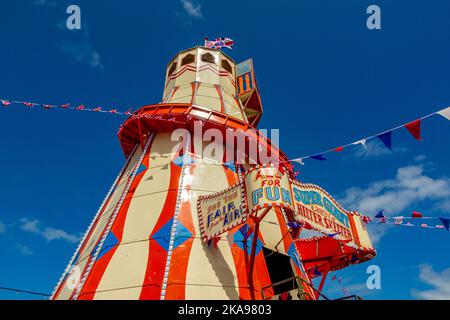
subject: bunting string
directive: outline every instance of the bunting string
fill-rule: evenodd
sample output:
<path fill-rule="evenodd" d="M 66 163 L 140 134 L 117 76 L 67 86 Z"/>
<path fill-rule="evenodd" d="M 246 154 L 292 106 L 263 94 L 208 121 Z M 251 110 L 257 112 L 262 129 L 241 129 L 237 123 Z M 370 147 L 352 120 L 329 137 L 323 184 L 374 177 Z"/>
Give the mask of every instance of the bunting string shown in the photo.
<path fill-rule="evenodd" d="M 12 105 L 21 105 L 30 108 L 39 107 L 45 110 L 54 109 L 74 110 L 79 111 L 98 112 L 103 113 L 107 113 L 119 115 L 124 115 L 128 116 L 132 115 L 131 109 L 124 112 L 119 111 L 116 109 L 105 109 L 101 107 L 92 108 L 88 108 L 82 104 L 75 106 L 73 106 L 69 103 L 59 105 L 38 103 L 23 101 L 12 100 L 0 99 L 0 102 L 3 107 L 8 107 Z"/>
<path fill-rule="evenodd" d="M 384 210 L 380 210 L 375 216 L 374 218 L 363 216 L 363 220 L 366 224 L 371 223 L 392 225 L 410 227 L 418 227 L 432 229 L 444 229 L 450 232 L 450 217 L 439 217 L 423 216 L 421 212 L 413 211 L 411 217 L 399 216 L 387 217 L 383 214 Z M 430 225 L 429 223 L 424 223 L 420 220 L 438 220 L 441 224 Z M 421 224 L 414 224 L 409 220 L 417 221 L 421 221 Z M 408 220 L 405 224 L 404 220 Z"/>
<path fill-rule="evenodd" d="M 392 134 L 393 132 L 402 128 L 406 128 L 413 137 L 418 141 L 422 140 L 421 133 L 421 122 L 426 119 L 430 117 L 438 114 L 450 121 L 450 107 L 448 107 L 443 109 L 429 114 L 421 117 L 415 120 L 395 127 L 390 129 L 358 140 L 350 143 L 329 149 L 321 152 L 308 155 L 292 159 L 289 161 L 300 163 L 298 164 L 304 165 L 303 159 L 311 159 L 323 161 L 328 160 L 324 156 L 325 154 L 332 153 L 340 152 L 348 148 L 356 145 L 360 145 L 367 149 L 367 141 L 378 138 L 388 149 L 392 149 Z"/>
<path fill-rule="evenodd" d="M 367 149 L 367 141 L 374 139 L 379 139 L 388 149 L 392 149 L 392 133 L 402 128 L 407 129 L 410 134 L 418 141 L 422 140 L 421 133 L 421 125 L 422 121 L 437 114 L 449 120 L 450 120 L 450 107 L 448 107 L 421 117 L 415 120 L 367 137 L 358 140 L 353 142 L 326 150 L 321 152 L 286 160 L 275 164 L 290 162 L 298 163 L 304 166 L 304 159 L 311 159 L 323 161 L 327 160 L 327 158 L 323 156 L 330 153 L 342 152 L 344 150 L 353 146 L 360 145 Z M 116 109 L 98 107 L 94 108 L 88 108 L 83 105 L 72 106 L 68 103 L 60 105 L 38 103 L 23 101 L 0 99 L 1 106 L 8 107 L 11 105 L 20 105 L 29 108 L 40 107 L 46 110 L 53 109 L 60 109 L 81 111 L 107 113 L 124 116 L 130 116 L 150 118 L 161 118 L 157 115 L 144 115 L 135 116 L 131 108 L 123 112 Z M 169 121 L 175 121 L 175 119 L 163 119 Z"/>

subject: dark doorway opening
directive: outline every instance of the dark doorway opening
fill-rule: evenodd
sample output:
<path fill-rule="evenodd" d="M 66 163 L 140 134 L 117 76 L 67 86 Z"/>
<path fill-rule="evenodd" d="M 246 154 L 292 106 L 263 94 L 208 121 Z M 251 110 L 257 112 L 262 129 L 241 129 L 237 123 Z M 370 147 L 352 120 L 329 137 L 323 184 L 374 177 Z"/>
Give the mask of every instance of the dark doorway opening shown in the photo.
<path fill-rule="evenodd" d="M 291 263 L 291 259 L 288 255 L 282 254 L 276 251 L 263 247 L 263 251 L 265 258 L 267 267 L 271 281 L 273 290 L 275 295 L 276 295 L 296 289 L 298 289 L 298 285 L 295 272 L 294 271 Z"/>

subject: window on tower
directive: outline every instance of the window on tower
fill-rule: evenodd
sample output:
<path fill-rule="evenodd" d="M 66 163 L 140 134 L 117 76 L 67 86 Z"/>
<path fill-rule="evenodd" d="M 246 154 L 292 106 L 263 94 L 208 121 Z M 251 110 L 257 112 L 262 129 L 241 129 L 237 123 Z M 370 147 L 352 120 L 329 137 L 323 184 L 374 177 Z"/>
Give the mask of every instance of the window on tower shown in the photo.
<path fill-rule="evenodd" d="M 211 53 L 206 53 L 201 55 L 201 61 L 209 63 L 214 63 L 214 64 L 216 63 L 215 58 Z"/>
<path fill-rule="evenodd" d="M 188 54 L 184 57 L 183 58 L 181 62 L 181 66 L 191 63 L 195 62 L 195 55 L 191 54 Z"/>
<path fill-rule="evenodd" d="M 232 66 L 230 64 L 227 60 L 223 59 L 221 62 L 221 64 L 222 68 L 229 72 L 229 73 L 233 74 L 232 70 Z"/>
<path fill-rule="evenodd" d="M 172 64 L 168 72 L 168 76 L 169 76 L 175 71 L 177 67 L 177 63 L 176 62 L 172 63 Z"/>

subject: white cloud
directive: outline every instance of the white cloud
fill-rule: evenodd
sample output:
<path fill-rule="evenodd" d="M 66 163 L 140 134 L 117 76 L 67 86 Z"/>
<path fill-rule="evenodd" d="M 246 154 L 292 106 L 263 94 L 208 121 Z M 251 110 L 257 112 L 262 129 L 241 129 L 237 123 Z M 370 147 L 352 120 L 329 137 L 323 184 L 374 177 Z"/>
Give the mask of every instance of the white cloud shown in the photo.
<path fill-rule="evenodd" d="M 426 200 L 434 200 L 443 205 L 450 195 L 450 180 L 445 177 L 434 179 L 424 174 L 422 166 L 417 166 L 413 165 L 399 168 L 394 179 L 383 180 L 374 182 L 365 188 L 356 187 L 350 188 L 345 191 L 342 203 L 350 208 L 358 210 L 367 215 L 371 215 L 382 209 L 385 209 L 387 215 L 401 215 L 403 210 L 410 205 Z"/>
<path fill-rule="evenodd" d="M 353 187 L 346 190 L 340 202 L 349 209 L 354 209 L 368 216 L 372 216 L 380 210 L 385 210 L 384 214 L 388 216 L 399 215 L 407 215 L 403 211 L 411 205 L 417 205 L 420 201 L 434 200 L 436 204 L 429 210 L 435 210 L 444 211 L 450 208 L 450 181 L 447 177 L 435 178 L 430 177 L 425 174 L 422 166 L 415 165 L 398 168 L 395 178 L 373 182 L 365 188 Z M 390 227 L 386 225 L 379 226 L 375 225 L 369 225 L 368 228 L 373 244 L 378 243 L 383 236 L 387 233 Z"/>
<path fill-rule="evenodd" d="M 336 280 L 334 284 L 330 288 L 326 290 L 326 294 L 333 294 L 337 296 L 353 295 L 357 295 L 363 297 L 380 293 L 382 289 L 369 289 L 366 283 L 360 283 L 348 284 L 344 283 L 339 285 Z M 344 278 L 343 282 L 347 282 Z"/>
<path fill-rule="evenodd" d="M 366 143 L 366 148 L 362 147 L 364 146 L 359 146 L 355 148 L 355 153 L 356 158 L 362 158 L 375 157 L 384 155 L 391 154 L 394 152 L 402 152 L 406 151 L 406 148 L 396 147 L 391 150 L 385 146 L 384 145 L 381 141 L 375 140 L 371 140 Z"/>
<path fill-rule="evenodd" d="M 374 246 L 379 243 L 382 238 L 388 231 L 392 226 L 388 225 L 368 224 L 367 229 L 370 235 L 370 239 L 372 243 Z"/>
<path fill-rule="evenodd" d="M 419 155 L 415 156 L 414 161 L 419 162 L 421 162 L 425 160 L 426 158 L 426 156 L 422 154 L 423 155 Z"/>
<path fill-rule="evenodd" d="M 195 4 L 193 1 L 189 0 L 181 0 L 181 5 L 182 3 L 183 8 L 187 14 L 191 17 L 196 18 L 202 18 L 201 5 L 199 4 Z"/>
<path fill-rule="evenodd" d="M 61 239 L 74 243 L 79 241 L 81 239 L 77 236 L 72 234 L 70 234 L 65 231 L 60 229 L 50 228 L 46 228 L 42 233 L 42 234 L 47 241 L 49 241 Z"/>
<path fill-rule="evenodd" d="M 6 227 L 0 220 L 0 234 L 7 232 L 6 231 Z"/>
<path fill-rule="evenodd" d="M 24 245 L 18 244 L 16 247 L 17 251 L 22 255 L 27 256 L 31 255 L 33 253 L 28 247 Z"/>
<path fill-rule="evenodd" d="M 31 220 L 26 218 L 22 218 L 24 219 L 20 219 L 21 224 L 19 229 L 29 232 L 41 235 L 43 237 L 48 241 L 57 240 L 65 240 L 72 243 L 78 242 L 81 238 L 79 236 L 69 233 L 63 230 L 50 227 L 43 228 L 42 230 L 40 221 L 36 219 Z"/>
<path fill-rule="evenodd" d="M 431 300 L 446 300 L 450 299 L 450 267 L 440 272 L 434 271 L 432 266 L 427 264 L 419 265 L 419 277 L 421 281 L 428 285 L 432 287 L 432 289 L 426 290 L 418 290 L 416 289 L 412 291 L 412 295 L 420 299 Z"/>
<path fill-rule="evenodd" d="M 35 5 L 42 6 L 46 6 L 53 7 L 57 6 L 56 2 L 47 0 L 35 0 L 34 3 Z"/>
<path fill-rule="evenodd" d="M 20 229 L 25 231 L 35 233 L 39 233 L 39 222 L 37 219 L 31 220 L 24 218 L 22 219 L 20 219 L 21 225 L 20 224 Z"/>
<path fill-rule="evenodd" d="M 101 71 L 103 68 L 100 55 L 98 51 L 93 48 L 87 41 L 79 43 L 71 42 L 66 42 L 61 46 L 61 50 L 71 56 L 77 61 L 81 63 L 85 63 L 94 68 L 99 68 Z"/>

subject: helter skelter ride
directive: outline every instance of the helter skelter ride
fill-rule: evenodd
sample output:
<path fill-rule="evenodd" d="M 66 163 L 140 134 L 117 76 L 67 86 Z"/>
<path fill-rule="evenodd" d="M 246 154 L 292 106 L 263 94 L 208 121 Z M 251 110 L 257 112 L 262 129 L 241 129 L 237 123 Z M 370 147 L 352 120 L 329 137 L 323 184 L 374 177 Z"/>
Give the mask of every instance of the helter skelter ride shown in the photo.
<path fill-rule="evenodd" d="M 313 300 L 320 298 L 322 287 L 328 272 L 366 261 L 374 257 L 375 253 L 361 215 L 344 209 L 325 191 L 318 186 L 297 181 L 289 160 L 271 141 L 255 129 L 262 115 L 262 107 L 251 59 L 238 64 L 220 50 L 206 47 L 196 47 L 178 53 L 167 66 L 163 98 L 161 104 L 147 105 L 132 114 L 123 124 L 118 134 L 126 161 L 55 289 L 51 299 L 276 299 L 285 298 Z M 202 135 L 212 129 L 224 137 L 235 134 L 231 139 L 202 139 Z M 219 162 L 204 151 L 208 149 L 225 150 Z M 323 235 L 307 238 L 300 237 L 307 230 L 317 230 Z M 178 129 L 185 133 L 180 139 L 173 139 L 173 132 Z M 314 277 L 323 277 L 317 289 L 311 284 Z M 278 160 L 267 163 L 266 154 L 270 154 Z M 200 127 L 202 134 L 195 132 Z"/>

